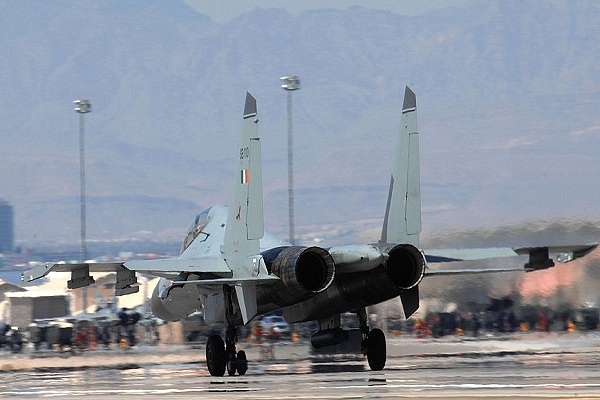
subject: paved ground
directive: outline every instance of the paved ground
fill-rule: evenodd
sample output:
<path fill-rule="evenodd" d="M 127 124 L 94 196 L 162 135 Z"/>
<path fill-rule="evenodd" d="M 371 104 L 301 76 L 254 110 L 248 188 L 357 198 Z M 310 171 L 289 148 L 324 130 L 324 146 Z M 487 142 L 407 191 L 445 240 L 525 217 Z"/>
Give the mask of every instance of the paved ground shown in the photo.
<path fill-rule="evenodd" d="M 312 355 L 307 344 L 281 344 L 274 348 L 274 359 L 266 359 L 258 347 L 246 346 L 250 367 L 246 376 L 216 378 L 209 376 L 204 365 L 204 349 L 181 346 L 157 347 L 139 347 L 126 350 L 101 350 L 76 356 L 58 357 L 44 353 L 18 355 L 0 353 L 0 394 L 0 398 L 41 398 L 45 397 L 74 398 L 109 398 L 125 399 L 140 395 L 146 398 L 276 399 L 283 398 L 305 399 L 326 398 L 467 398 L 471 399 L 498 398 L 581 398 L 600 399 L 600 333 L 563 335 L 545 334 L 516 335 L 479 340 L 452 338 L 436 339 L 388 338 L 388 362 L 381 372 L 370 372 L 363 357 L 347 356 L 330 357 Z"/>
<path fill-rule="evenodd" d="M 514 354 L 590 352 L 600 352 L 600 331 L 591 333 L 551 334 L 539 333 L 481 337 L 477 339 L 468 337 L 462 338 L 453 336 L 437 339 L 419 339 L 412 337 L 388 337 L 388 359 L 412 356 L 435 356 L 440 357 L 452 355 L 487 354 Z M 31 369 L 120 367 L 180 363 L 205 363 L 205 350 L 204 345 L 191 346 L 187 345 L 159 345 L 157 346 L 138 346 L 123 350 L 113 346 L 110 350 L 102 349 L 87 351 L 77 355 L 47 350 L 36 352 L 27 348 L 22 354 L 13 354 L 6 352 L 0 352 L 0 372 L 14 371 Z M 314 356 L 308 343 L 299 343 L 281 342 L 271 346 L 259 346 L 243 343 L 238 345 L 238 350 L 245 350 L 250 363 L 259 361 L 296 361 L 310 358 Z"/>

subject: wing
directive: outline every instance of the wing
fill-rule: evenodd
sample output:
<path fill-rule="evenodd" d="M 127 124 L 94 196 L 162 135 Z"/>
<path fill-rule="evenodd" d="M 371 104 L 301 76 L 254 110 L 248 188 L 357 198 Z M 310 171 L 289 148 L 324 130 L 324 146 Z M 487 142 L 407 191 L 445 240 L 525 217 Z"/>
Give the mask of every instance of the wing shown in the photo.
<path fill-rule="evenodd" d="M 439 249 L 430 250 L 425 252 L 425 257 L 428 263 L 452 263 L 459 267 L 464 261 L 489 260 L 498 259 L 498 264 L 502 263 L 501 258 L 523 256 L 529 256 L 529 260 L 521 267 L 503 267 L 475 268 L 471 267 L 447 269 L 434 269 L 427 267 L 423 276 L 441 276 L 517 272 L 528 272 L 554 267 L 554 260 L 550 257 L 558 255 L 558 259 L 564 263 L 584 256 L 594 250 L 598 246 L 597 242 L 584 245 L 573 245 L 538 247 L 504 248 Z M 375 245 L 349 245 L 347 246 L 336 246 L 328 249 L 336 264 L 336 274 L 342 274 L 368 271 L 386 262 L 388 256 Z"/>
<path fill-rule="evenodd" d="M 505 272 L 524 271 L 528 272 L 545 269 L 553 267 L 556 264 L 551 256 L 557 256 L 560 261 L 568 262 L 586 255 L 595 249 L 598 245 L 597 242 L 585 245 L 573 245 L 538 247 L 507 248 L 473 249 L 449 250 L 446 252 L 439 250 L 428 252 L 428 260 L 435 262 L 458 262 L 470 260 L 476 260 L 493 259 L 502 257 L 521 256 L 528 256 L 529 260 L 524 264 L 522 268 L 506 268 L 502 267 L 490 268 L 466 268 L 435 270 L 429 268 L 425 270 L 425 276 L 459 275 L 495 273 Z"/>
<path fill-rule="evenodd" d="M 96 282 L 90 273 L 105 272 L 117 272 L 115 291 L 117 296 L 138 292 L 136 272 L 145 273 L 156 276 L 172 278 L 183 271 L 209 274 L 219 278 L 231 278 L 232 272 L 223 258 L 214 258 L 184 259 L 174 258 L 170 259 L 101 263 L 45 263 L 22 273 L 21 277 L 22 281 L 27 282 L 42 278 L 52 272 L 71 272 L 71 278 L 67 283 L 68 289 L 75 289 L 91 285 Z"/>
<path fill-rule="evenodd" d="M 91 273 L 96 272 L 117 272 L 124 269 L 130 271 L 135 271 L 161 277 L 173 277 L 173 274 L 178 274 L 183 271 L 214 274 L 229 278 L 232 274 L 224 259 L 217 258 L 183 259 L 175 258 L 170 259 L 152 260 L 139 260 L 123 262 L 97 263 L 47 263 L 33 268 L 22 273 L 21 278 L 23 282 L 30 282 L 37 279 L 43 278 L 51 272 L 69 272 L 74 273 L 84 269 Z"/>

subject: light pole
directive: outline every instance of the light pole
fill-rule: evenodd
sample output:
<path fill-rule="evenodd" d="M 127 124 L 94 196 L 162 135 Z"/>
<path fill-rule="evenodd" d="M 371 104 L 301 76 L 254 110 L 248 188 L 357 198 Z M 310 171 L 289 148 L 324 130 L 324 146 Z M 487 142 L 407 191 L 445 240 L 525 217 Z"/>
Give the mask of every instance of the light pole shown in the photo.
<path fill-rule="evenodd" d="M 85 133 L 84 114 L 91 112 L 92 105 L 88 99 L 79 99 L 72 102 L 78 107 L 73 108 L 79 115 L 79 142 L 80 164 L 80 210 L 81 244 L 81 262 L 84 264 L 87 258 L 86 235 L 86 220 L 85 189 L 85 152 L 84 139 Z M 87 307 L 87 287 L 84 287 L 82 291 L 82 303 L 83 311 L 85 314 Z"/>
<path fill-rule="evenodd" d="M 294 229 L 294 205 L 293 182 L 293 136 L 292 113 L 292 92 L 300 89 L 300 81 L 299 77 L 294 75 L 295 76 L 286 76 L 279 78 L 282 82 L 281 86 L 287 93 L 288 134 L 288 197 L 289 211 L 288 209 L 289 217 L 289 240 L 291 244 L 295 244 Z"/>

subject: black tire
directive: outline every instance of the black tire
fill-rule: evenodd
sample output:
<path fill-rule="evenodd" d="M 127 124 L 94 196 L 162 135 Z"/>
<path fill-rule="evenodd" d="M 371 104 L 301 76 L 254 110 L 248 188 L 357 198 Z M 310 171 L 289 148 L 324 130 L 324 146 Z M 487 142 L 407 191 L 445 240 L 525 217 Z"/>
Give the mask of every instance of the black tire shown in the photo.
<path fill-rule="evenodd" d="M 241 350 L 240 350 L 237 355 L 237 362 L 238 360 L 237 369 L 240 376 L 241 376 L 245 375 L 248 369 L 248 364 L 246 355 L 245 351 Z"/>
<path fill-rule="evenodd" d="M 214 335 L 209 337 L 206 348 L 206 357 L 207 365 L 209 372 L 212 376 L 224 376 L 225 371 L 227 362 L 225 349 L 224 342 L 219 335 Z"/>
<path fill-rule="evenodd" d="M 231 376 L 235 375 L 237 368 L 237 359 L 235 353 L 230 354 L 232 355 L 227 355 L 227 360 L 226 367 L 228 375 Z"/>
<path fill-rule="evenodd" d="M 369 334 L 367 341 L 367 358 L 369 366 L 373 371 L 378 371 L 383 370 L 384 366 L 385 366 L 387 353 L 386 352 L 386 342 L 384 333 L 379 329 L 373 329 Z"/>

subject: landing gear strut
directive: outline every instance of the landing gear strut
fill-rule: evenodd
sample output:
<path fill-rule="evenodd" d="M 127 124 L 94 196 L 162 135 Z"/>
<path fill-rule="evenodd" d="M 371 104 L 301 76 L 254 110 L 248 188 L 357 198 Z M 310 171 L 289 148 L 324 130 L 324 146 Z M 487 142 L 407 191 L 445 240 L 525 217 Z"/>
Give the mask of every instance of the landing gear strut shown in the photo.
<path fill-rule="evenodd" d="M 228 325 L 226 335 L 225 347 L 226 357 L 226 367 L 228 375 L 233 376 L 236 372 L 240 375 L 245 375 L 248 369 L 248 364 L 245 352 L 242 350 L 236 352 L 235 342 L 237 341 L 237 328 L 233 325 Z"/>
<path fill-rule="evenodd" d="M 224 286 L 225 297 L 226 301 L 226 314 L 227 326 L 226 330 L 225 341 L 218 335 L 214 335 L 209 337 L 206 348 L 206 357 L 209 373 L 213 376 L 224 376 L 226 369 L 229 376 L 233 376 L 236 372 L 240 375 L 245 375 L 248 369 L 248 364 L 246 354 L 242 349 L 236 353 L 237 329 L 234 323 L 233 304 L 232 302 L 233 290 L 227 286 Z"/>
<path fill-rule="evenodd" d="M 362 353 L 367 356 L 368 364 L 372 371 L 381 371 L 385 366 L 387 356 L 385 335 L 382 330 L 378 329 L 369 330 L 366 311 L 365 309 L 357 310 L 357 313 L 363 338 L 361 345 Z"/>

